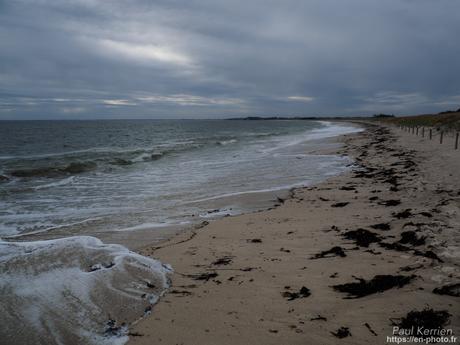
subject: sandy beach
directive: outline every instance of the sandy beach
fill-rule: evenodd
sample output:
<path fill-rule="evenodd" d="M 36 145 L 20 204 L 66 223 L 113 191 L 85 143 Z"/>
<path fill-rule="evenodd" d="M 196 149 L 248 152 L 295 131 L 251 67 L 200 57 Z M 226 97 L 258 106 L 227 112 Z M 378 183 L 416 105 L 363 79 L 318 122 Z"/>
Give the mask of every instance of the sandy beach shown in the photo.
<path fill-rule="evenodd" d="M 175 271 L 169 291 L 152 310 L 152 315 L 138 322 L 130 331 L 130 345 L 155 344 L 290 344 L 384 344 L 392 333 L 393 323 L 397 323 L 410 312 L 431 309 L 445 316 L 445 327 L 453 329 L 453 334 L 460 336 L 459 287 L 460 279 L 460 200 L 458 172 L 460 168 L 459 151 L 428 139 L 406 133 L 396 128 L 366 125 L 366 131 L 341 137 L 343 144 L 337 153 L 351 156 L 356 163 L 350 172 L 329 179 L 321 184 L 293 190 L 290 197 L 269 210 L 221 219 L 198 226 L 195 230 L 183 232 L 163 243 L 143 248 L 140 253 L 172 265 Z"/>

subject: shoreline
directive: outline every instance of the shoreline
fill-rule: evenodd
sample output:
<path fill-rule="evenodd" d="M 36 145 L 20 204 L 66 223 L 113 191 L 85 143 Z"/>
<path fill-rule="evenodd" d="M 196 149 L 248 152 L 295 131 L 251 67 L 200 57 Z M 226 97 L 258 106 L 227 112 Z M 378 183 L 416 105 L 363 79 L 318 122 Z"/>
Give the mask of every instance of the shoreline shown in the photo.
<path fill-rule="evenodd" d="M 372 176 L 355 169 L 312 186 L 293 189 L 292 198 L 286 200 L 278 207 L 263 211 L 222 218 L 190 231 L 185 231 L 153 247 L 147 247 L 139 252 L 171 264 L 176 271 L 170 291 L 154 308 L 151 317 L 138 321 L 131 333 L 143 336 L 131 337 L 129 344 L 148 344 L 153 342 L 166 344 L 185 343 L 216 344 L 237 344 L 254 343 L 258 344 L 303 343 L 308 340 L 312 343 L 333 344 L 339 339 L 332 334 L 342 327 L 349 328 L 351 336 L 341 339 L 341 343 L 363 343 L 374 342 L 390 332 L 392 328 L 387 317 L 402 317 L 410 310 L 420 308 L 427 304 L 434 308 L 453 311 L 458 304 L 454 297 L 435 295 L 430 291 L 452 281 L 457 284 L 460 277 L 456 254 L 441 253 L 438 245 L 425 233 L 432 232 L 437 242 L 444 234 L 435 234 L 434 225 L 404 226 L 403 221 L 393 216 L 409 208 L 418 209 L 421 204 L 412 205 L 406 193 L 437 183 L 426 179 L 426 171 L 420 172 L 419 151 L 413 152 L 405 146 L 425 146 L 392 130 L 387 133 L 375 133 L 380 127 L 369 127 L 363 132 L 344 136 L 344 147 L 337 153 L 352 155 L 359 164 L 372 172 L 366 165 L 378 163 L 388 171 L 391 158 L 397 160 L 390 165 L 394 170 L 409 164 L 416 186 L 400 186 L 398 181 L 409 177 L 393 173 L 388 176 Z M 353 282 L 353 275 L 368 279 L 380 274 L 407 276 L 414 273 L 418 276 L 400 288 L 372 294 L 362 298 L 344 299 L 344 294 L 331 289 L 332 284 Z M 343 238 L 344 234 L 362 227 L 377 238 L 363 246 Z M 425 235 L 426 244 L 405 244 L 407 250 L 403 252 L 394 249 L 403 230 L 411 231 L 419 239 Z M 334 256 L 334 251 L 315 260 L 310 258 L 334 247 L 341 247 L 345 256 Z M 388 225 L 390 230 L 377 230 L 369 227 L 369 222 Z M 458 334 L 458 316 L 452 315 L 451 322 Z M 350 318 L 353 310 L 364 321 L 360 323 Z M 371 158 L 361 150 L 363 145 L 375 153 Z M 435 214 L 422 210 L 434 218 L 445 218 L 443 213 Z M 408 218 L 428 218 L 422 215 L 412 213 Z M 306 287 L 311 295 L 303 296 L 301 287 Z M 448 175 L 441 182 L 453 184 Z M 441 194 L 428 190 L 429 195 L 435 194 L 437 200 Z M 454 223 L 458 221 L 458 213 L 453 212 Z M 284 296 L 298 296 L 291 302 Z M 403 267 L 412 265 L 415 259 L 415 266 L 399 271 Z M 449 206 L 459 207 L 455 203 L 447 202 Z"/>

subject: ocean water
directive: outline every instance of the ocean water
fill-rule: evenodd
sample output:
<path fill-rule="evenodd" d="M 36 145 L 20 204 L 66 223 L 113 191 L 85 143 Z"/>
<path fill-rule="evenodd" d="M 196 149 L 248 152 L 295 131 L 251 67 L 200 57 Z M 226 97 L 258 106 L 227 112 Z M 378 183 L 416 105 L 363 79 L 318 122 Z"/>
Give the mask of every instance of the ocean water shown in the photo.
<path fill-rule="evenodd" d="M 348 158 L 335 155 L 321 155 L 309 153 L 328 146 L 324 139 L 360 130 L 353 126 L 320 121 L 168 120 L 54 121 L 0 122 L 0 281 L 2 321 L 0 325 L 0 338 L 25 344 L 121 344 L 126 341 L 129 324 L 143 316 L 166 290 L 172 268 L 155 260 L 143 257 L 127 249 L 119 238 L 160 238 L 170 226 L 184 226 L 228 214 L 237 214 L 265 206 L 288 188 L 316 183 L 347 169 Z"/>
<path fill-rule="evenodd" d="M 215 201 L 205 205 L 202 201 L 253 191 L 275 190 L 316 181 L 327 173 L 337 173 L 343 169 L 345 159 L 333 156 L 306 155 L 304 145 L 313 140 L 355 130 L 347 126 L 309 121 L 209 121 L 204 120 L 184 121 L 139 120 L 135 121 L 62 121 L 6 122 L 0 123 L 0 175 L 4 176 L 0 186 L 0 236 L 12 238 L 31 234 L 58 237 L 73 235 L 89 235 L 110 231 L 128 231 L 187 223 L 214 208 Z M 234 213 L 241 211 L 237 205 L 223 205 L 221 212 Z"/>

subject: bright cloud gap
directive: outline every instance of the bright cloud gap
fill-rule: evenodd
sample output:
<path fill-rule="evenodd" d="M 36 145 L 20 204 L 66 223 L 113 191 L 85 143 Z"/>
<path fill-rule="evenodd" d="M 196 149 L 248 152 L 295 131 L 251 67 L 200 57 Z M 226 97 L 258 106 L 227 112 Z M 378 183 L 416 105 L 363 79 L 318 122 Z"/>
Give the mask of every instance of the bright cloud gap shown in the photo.
<path fill-rule="evenodd" d="M 315 98 L 314 97 L 304 96 L 290 96 L 286 98 L 291 101 L 306 102 L 310 102 L 314 101 Z"/>

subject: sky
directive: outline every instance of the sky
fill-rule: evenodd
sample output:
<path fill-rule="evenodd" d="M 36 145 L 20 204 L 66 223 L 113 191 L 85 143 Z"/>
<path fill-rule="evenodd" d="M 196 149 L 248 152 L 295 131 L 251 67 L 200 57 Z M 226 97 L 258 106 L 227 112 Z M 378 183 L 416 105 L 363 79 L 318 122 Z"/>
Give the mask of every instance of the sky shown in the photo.
<path fill-rule="evenodd" d="M 460 0 L 159 0 L 0 0 L 0 119 L 199 118 L 218 118 L 248 116 L 291 116 L 368 115 L 376 113 L 401 114 L 428 113 L 460 108 Z"/>

